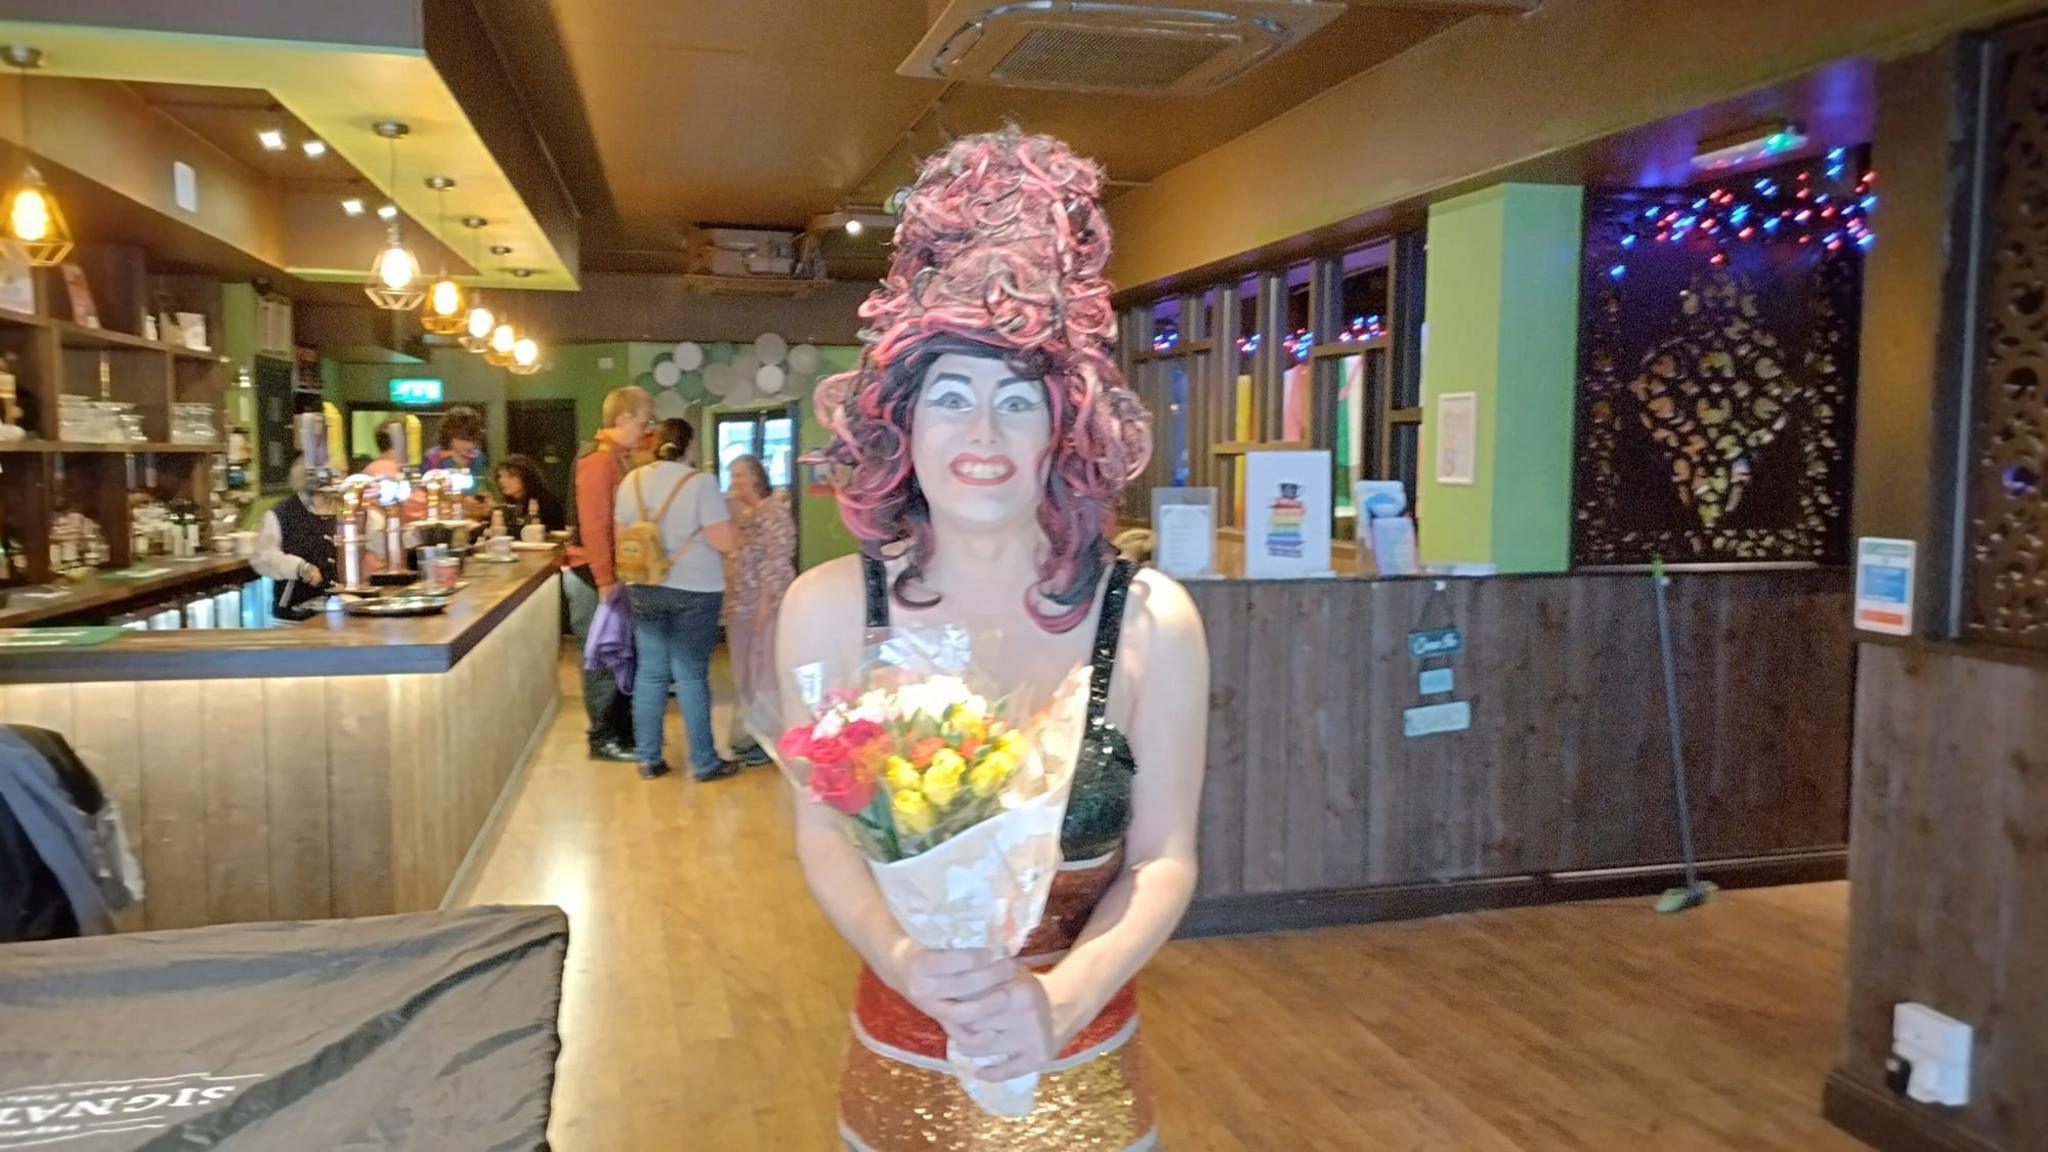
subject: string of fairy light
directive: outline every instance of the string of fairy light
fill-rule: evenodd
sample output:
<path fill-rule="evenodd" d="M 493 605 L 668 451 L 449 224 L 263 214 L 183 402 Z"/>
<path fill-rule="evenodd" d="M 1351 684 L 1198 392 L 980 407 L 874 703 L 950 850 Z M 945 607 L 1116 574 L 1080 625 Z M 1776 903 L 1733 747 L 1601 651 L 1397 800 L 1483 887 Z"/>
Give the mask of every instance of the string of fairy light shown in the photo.
<path fill-rule="evenodd" d="M 1381 315 L 1354 316 L 1349 325 L 1337 334 L 1333 342 L 1340 344 L 1362 343 L 1384 338 L 1387 334 L 1387 327 Z M 1317 336 L 1311 329 L 1300 328 L 1283 338 L 1283 346 L 1292 360 L 1297 363 L 1306 361 L 1317 343 Z M 1155 354 L 1167 354 L 1179 347 L 1182 339 L 1177 327 L 1170 319 L 1160 319 L 1152 339 L 1152 349 Z M 1261 343 L 1260 334 L 1254 333 L 1240 338 L 1236 342 L 1239 353 L 1247 356 L 1256 353 Z"/>
<path fill-rule="evenodd" d="M 1708 260 L 1715 267 L 1727 266 L 1731 252 L 1744 245 L 1791 244 L 1837 253 L 1852 245 L 1867 250 L 1877 241 L 1868 221 L 1877 204 L 1875 170 L 1864 170 L 1851 178 L 1851 158 L 1846 148 L 1828 152 L 1824 166 L 1804 169 L 1782 178 L 1770 174 L 1715 187 L 1687 203 L 1667 201 L 1644 208 L 1618 240 L 1625 253 L 1652 244 L 1712 250 Z M 1608 267 L 1608 277 L 1618 281 L 1626 278 L 1630 268 L 1625 256 Z"/>

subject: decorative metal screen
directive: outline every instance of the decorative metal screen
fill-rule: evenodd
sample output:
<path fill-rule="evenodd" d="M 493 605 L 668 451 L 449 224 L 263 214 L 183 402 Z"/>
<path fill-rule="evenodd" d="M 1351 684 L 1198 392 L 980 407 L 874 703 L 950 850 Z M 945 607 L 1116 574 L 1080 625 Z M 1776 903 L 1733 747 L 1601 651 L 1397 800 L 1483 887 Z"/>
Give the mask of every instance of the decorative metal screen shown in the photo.
<path fill-rule="evenodd" d="M 1574 560 L 1579 565 L 1728 562 L 1845 561 L 1863 251 L 1874 240 L 1865 223 L 1872 178 L 1851 154 L 1837 151 L 1823 160 L 1681 192 L 1601 194 L 1589 197 L 1581 305 L 1580 381 L 1576 433 Z"/>
<path fill-rule="evenodd" d="M 1986 128 L 1996 153 L 1986 195 L 1988 280 L 1981 307 L 1981 362 L 1976 378 L 1975 428 L 1968 461 L 1971 481 L 1965 622 L 1971 637 L 2048 648 L 2048 508 L 2044 508 L 2043 474 L 2048 468 L 2048 28 L 2038 23 L 2000 38 L 1999 95 Z"/>

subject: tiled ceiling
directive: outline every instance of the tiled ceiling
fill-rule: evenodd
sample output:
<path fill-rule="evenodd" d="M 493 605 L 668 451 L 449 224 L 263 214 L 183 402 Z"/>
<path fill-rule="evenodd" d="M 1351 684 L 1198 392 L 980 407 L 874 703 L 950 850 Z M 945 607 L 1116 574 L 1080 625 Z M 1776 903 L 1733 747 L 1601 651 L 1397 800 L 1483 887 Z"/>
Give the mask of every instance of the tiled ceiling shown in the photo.
<path fill-rule="evenodd" d="M 1230 139 L 1465 18 L 1468 9 L 1444 2 L 1408 7 L 1355 4 L 1307 42 L 1217 93 L 1176 98 L 1027 91 L 902 77 L 895 70 L 926 32 L 927 0 L 495 0 L 486 8 L 498 45 L 584 214 L 583 261 L 591 269 L 642 267 L 678 250 L 685 229 L 698 223 L 801 228 L 810 217 L 851 205 L 875 205 L 909 176 L 911 158 L 937 147 L 943 136 L 993 128 L 1006 122 L 1061 136 L 1104 163 L 1117 188 L 1145 181 Z"/>

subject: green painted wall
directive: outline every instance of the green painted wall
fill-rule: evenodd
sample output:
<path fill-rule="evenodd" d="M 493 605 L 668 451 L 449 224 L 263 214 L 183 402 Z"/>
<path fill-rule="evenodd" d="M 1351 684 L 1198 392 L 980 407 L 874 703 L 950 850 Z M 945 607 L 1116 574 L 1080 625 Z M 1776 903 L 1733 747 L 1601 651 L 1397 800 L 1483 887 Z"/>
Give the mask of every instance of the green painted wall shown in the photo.
<path fill-rule="evenodd" d="M 1582 190 L 1571 186 L 1503 185 L 1433 206 L 1430 215 L 1423 387 L 1425 418 L 1418 500 L 1420 558 L 1426 563 L 1493 563 L 1503 572 L 1565 571 L 1569 564 L 1573 404 L 1576 376 Z M 1437 406 L 1440 396 L 1470 392 L 1479 398 L 1473 485 L 1447 485 L 1436 482 Z"/>

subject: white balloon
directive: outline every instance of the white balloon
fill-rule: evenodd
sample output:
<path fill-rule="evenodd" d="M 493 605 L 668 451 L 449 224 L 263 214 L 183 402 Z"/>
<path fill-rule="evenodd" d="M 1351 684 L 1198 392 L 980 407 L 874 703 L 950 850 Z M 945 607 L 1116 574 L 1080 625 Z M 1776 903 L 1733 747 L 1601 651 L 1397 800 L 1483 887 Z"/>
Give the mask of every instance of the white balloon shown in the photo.
<path fill-rule="evenodd" d="M 764 365 L 777 365 L 782 363 L 789 350 L 788 342 L 779 335 L 771 332 L 760 335 L 754 342 L 754 351 Z"/>
<path fill-rule="evenodd" d="M 765 396 L 773 396 L 781 393 L 786 382 L 786 374 L 783 368 L 773 363 L 763 365 L 755 374 L 755 388 Z"/>
<path fill-rule="evenodd" d="M 664 360 L 656 363 L 653 368 L 653 379 L 660 388 L 667 389 L 673 389 L 680 380 L 682 371 L 674 360 Z"/>
<path fill-rule="evenodd" d="M 819 350 L 811 344 L 800 344 L 788 351 L 788 364 L 791 370 L 800 376 L 813 376 L 820 368 L 821 358 Z"/>
<path fill-rule="evenodd" d="M 664 390 L 655 397 L 653 404 L 653 410 L 657 418 L 665 419 L 686 417 L 690 407 L 688 400 L 678 391 Z"/>
<path fill-rule="evenodd" d="M 683 372 L 697 371 L 704 364 L 705 354 L 703 348 L 694 342 L 685 341 L 677 344 L 672 352 L 673 360 Z"/>
<path fill-rule="evenodd" d="M 763 362 L 752 350 L 737 352 L 731 362 L 730 367 L 739 379 L 750 381 Z"/>
<path fill-rule="evenodd" d="M 750 380 L 744 377 L 739 377 L 734 380 L 732 389 L 722 398 L 721 404 L 726 407 L 741 408 L 753 405 L 761 401 L 761 397 L 755 390 Z"/>
<path fill-rule="evenodd" d="M 704 366 L 702 370 L 702 378 L 706 391 L 715 396 L 724 397 L 732 390 L 736 381 L 729 365 L 712 363 Z"/>

